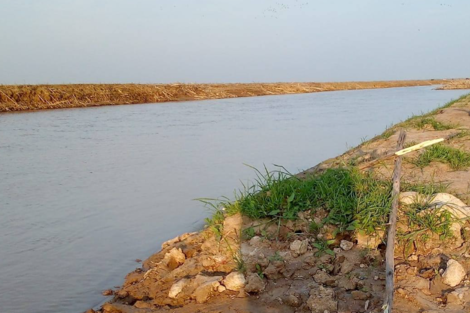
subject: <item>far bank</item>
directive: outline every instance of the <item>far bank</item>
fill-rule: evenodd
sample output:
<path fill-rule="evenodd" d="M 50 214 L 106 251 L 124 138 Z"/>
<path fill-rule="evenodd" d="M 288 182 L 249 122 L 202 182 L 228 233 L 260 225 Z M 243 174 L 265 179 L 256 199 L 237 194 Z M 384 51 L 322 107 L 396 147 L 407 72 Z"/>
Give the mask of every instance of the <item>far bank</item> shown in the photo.
<path fill-rule="evenodd" d="M 327 91 L 350 90 L 404 87 L 439 85 L 444 85 L 446 89 L 461 89 L 470 88 L 469 81 L 463 80 L 429 79 L 431 80 L 373 81 L 369 82 L 293 83 L 206 84 L 80 84 L 58 85 L 0 85 L 0 112 L 27 111 L 68 108 L 147 103 L 159 103 L 164 102 L 231 98 L 321 92 Z"/>

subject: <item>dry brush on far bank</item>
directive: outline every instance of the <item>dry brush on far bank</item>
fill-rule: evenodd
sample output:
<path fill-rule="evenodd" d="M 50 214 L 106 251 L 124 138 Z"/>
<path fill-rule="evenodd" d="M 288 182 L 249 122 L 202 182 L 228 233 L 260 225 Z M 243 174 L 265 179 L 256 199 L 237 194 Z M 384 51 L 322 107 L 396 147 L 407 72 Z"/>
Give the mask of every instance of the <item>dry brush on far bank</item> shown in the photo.
<path fill-rule="evenodd" d="M 0 112 L 52 109 L 127 104 L 152 103 L 191 100 L 215 99 L 272 95 L 307 93 L 326 91 L 367 89 L 401 87 L 434 85 L 449 82 L 445 80 L 412 80 L 408 81 L 383 81 L 361 82 L 303 83 L 260 83 L 238 84 L 111 84 L 80 84 L 58 85 L 0 85 Z"/>

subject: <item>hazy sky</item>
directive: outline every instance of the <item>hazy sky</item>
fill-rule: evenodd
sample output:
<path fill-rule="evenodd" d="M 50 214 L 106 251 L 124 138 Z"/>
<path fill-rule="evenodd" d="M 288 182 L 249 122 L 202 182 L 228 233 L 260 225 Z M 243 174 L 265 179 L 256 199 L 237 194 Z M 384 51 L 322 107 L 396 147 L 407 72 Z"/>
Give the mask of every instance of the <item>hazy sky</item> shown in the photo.
<path fill-rule="evenodd" d="M 0 84 L 106 82 L 112 83 L 221 82 L 330 81 L 470 77 L 470 0 L 464 0 L 288 0 L 281 1 L 253 0 L 0 0 Z"/>

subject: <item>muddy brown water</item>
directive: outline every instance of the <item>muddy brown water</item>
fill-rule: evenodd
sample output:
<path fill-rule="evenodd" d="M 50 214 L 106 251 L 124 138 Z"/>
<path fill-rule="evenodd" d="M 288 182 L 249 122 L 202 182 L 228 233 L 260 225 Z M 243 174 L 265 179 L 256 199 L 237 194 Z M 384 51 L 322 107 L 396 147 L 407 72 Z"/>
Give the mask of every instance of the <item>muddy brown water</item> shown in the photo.
<path fill-rule="evenodd" d="M 134 259 L 144 259 L 158 250 L 162 242 L 181 233 L 201 229 L 203 219 L 211 213 L 193 198 L 231 196 L 241 182 L 254 177 L 254 172 L 243 163 L 259 167 L 280 164 L 292 172 L 306 169 L 327 158 L 335 156 L 384 130 L 386 126 L 441 105 L 466 93 L 462 90 L 434 91 L 432 87 L 413 87 L 264 97 L 60 110 L 0 115 L 0 312 L 18 313 L 39 312 L 81 312 L 105 301 L 100 291 L 121 284 L 126 273 L 139 266 Z"/>

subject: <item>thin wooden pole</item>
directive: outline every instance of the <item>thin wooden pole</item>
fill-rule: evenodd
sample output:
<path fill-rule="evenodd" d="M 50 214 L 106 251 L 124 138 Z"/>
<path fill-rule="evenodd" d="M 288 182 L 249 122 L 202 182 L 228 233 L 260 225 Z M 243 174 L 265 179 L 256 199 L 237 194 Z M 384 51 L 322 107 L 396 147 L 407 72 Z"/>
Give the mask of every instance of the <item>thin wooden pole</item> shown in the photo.
<path fill-rule="evenodd" d="M 386 284 L 385 297 L 384 312 L 388 313 L 392 312 L 394 289 L 394 252 L 396 228 L 397 214 L 399 202 L 401 167 L 402 160 L 401 156 L 398 156 L 395 161 L 395 166 L 393 174 L 392 206 L 389 221 L 389 226 L 387 238 L 386 257 Z M 397 144 L 397 151 L 403 149 L 406 136 L 406 132 L 401 129 Z"/>

